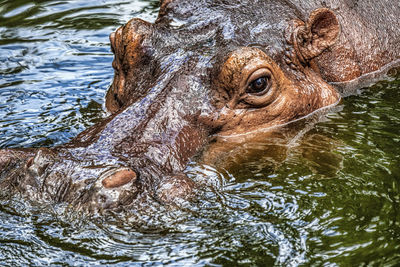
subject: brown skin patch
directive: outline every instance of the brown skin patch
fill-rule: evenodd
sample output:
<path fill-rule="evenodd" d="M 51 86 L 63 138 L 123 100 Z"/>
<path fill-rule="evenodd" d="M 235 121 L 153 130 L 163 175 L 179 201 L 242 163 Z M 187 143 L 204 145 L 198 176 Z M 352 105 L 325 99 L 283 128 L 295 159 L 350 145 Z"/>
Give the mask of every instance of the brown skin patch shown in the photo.
<path fill-rule="evenodd" d="M 124 169 L 124 170 L 117 171 L 117 172 L 109 176 L 102 180 L 102 185 L 106 188 L 113 188 L 120 187 L 132 181 L 135 181 L 137 177 L 136 173 L 132 170 L 128 169 Z"/>
<path fill-rule="evenodd" d="M 341 98 L 334 88 L 329 85 L 311 68 L 304 68 L 299 72 L 294 74 L 283 71 L 274 61 L 258 48 L 243 47 L 232 52 L 222 66 L 219 74 L 214 82 L 216 105 L 219 110 L 217 114 L 205 122 L 220 129 L 219 134 L 223 136 L 249 133 L 254 130 L 281 125 L 305 116 L 320 108 L 334 104 Z M 261 82 L 260 91 L 255 90 L 254 86 Z"/>

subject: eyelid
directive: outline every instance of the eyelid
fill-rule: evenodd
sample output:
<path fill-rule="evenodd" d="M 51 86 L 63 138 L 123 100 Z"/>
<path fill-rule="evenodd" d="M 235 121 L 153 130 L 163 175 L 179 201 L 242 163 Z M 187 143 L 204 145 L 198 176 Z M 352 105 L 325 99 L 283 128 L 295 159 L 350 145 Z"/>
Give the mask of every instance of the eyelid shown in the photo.
<path fill-rule="evenodd" d="M 255 59 L 250 60 L 247 64 L 242 70 L 242 81 L 239 86 L 241 89 L 240 94 L 246 93 L 243 90 L 246 88 L 249 83 L 250 79 L 254 79 L 259 73 L 264 71 L 269 74 L 269 77 L 272 77 L 272 72 L 267 61 L 263 59 L 257 58 L 253 58 Z"/>
<path fill-rule="evenodd" d="M 265 88 L 262 91 L 253 93 L 244 92 L 247 94 L 255 96 L 261 96 L 265 94 L 270 89 L 271 85 L 271 74 L 268 69 L 260 69 L 254 72 L 250 75 L 246 84 L 246 88 L 245 90 L 255 81 L 260 78 L 265 77 L 267 78 L 266 83 L 267 83 Z"/>
<path fill-rule="evenodd" d="M 246 87 L 250 85 L 251 83 L 259 78 L 263 77 L 267 77 L 269 81 L 271 79 L 271 75 L 270 71 L 266 68 L 262 68 L 255 71 L 250 75 L 249 76 L 246 82 Z"/>

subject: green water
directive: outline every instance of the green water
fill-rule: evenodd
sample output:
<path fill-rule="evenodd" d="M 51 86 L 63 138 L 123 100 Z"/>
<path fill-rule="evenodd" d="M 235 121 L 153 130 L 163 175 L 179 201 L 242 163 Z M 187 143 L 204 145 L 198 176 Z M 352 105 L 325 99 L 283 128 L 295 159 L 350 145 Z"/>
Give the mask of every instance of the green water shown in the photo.
<path fill-rule="evenodd" d="M 268 141 L 242 145 L 239 150 L 243 157 L 233 156 L 234 163 L 226 170 L 220 166 L 210 167 L 194 162 L 188 167 L 187 174 L 195 180 L 208 180 L 208 185 L 199 199 L 177 210 L 155 207 L 146 218 L 87 218 L 71 212 L 64 212 L 64 207 L 45 207 L 17 200 L 0 202 L 0 265 L 12 266 L 131 265 L 231 265 L 290 266 L 302 265 L 327 266 L 396 266 L 400 260 L 400 76 L 397 75 L 362 91 L 359 95 L 347 97 L 338 106 L 289 145 L 283 146 Z M 129 19 L 136 16 L 152 21 L 157 15 L 157 1 L 0 1 L 0 147 L 50 146 L 66 142 L 87 127 L 106 116 L 103 107 L 104 96 L 113 74 L 111 66 L 112 57 L 108 42 L 108 34 Z"/>

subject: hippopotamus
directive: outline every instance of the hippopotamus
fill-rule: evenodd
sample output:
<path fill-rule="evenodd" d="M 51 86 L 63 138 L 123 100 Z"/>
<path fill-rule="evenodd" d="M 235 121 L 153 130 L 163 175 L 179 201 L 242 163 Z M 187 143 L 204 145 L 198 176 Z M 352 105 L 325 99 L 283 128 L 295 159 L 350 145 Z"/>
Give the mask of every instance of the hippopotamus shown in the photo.
<path fill-rule="evenodd" d="M 221 139 L 241 137 L 262 129 L 273 129 L 301 119 L 322 109 L 336 105 L 342 97 L 349 93 L 346 84 L 359 85 L 363 77 L 375 76 L 378 72 L 396 64 L 400 58 L 400 3 L 395 1 L 319 0 L 308 1 L 288 0 L 263 1 L 223 0 L 207 1 L 165 0 L 160 2 L 159 15 L 153 24 L 135 17 L 110 35 L 111 50 L 114 54 L 113 67 L 115 72 L 113 81 L 106 95 L 105 106 L 110 114 L 107 118 L 84 131 L 67 144 L 51 148 L 5 149 L 0 151 L 0 183 L 2 194 L 13 195 L 19 193 L 25 198 L 48 203 L 68 203 L 75 207 L 86 207 L 91 210 L 129 210 L 139 206 L 148 198 L 164 204 L 173 203 L 179 199 L 190 199 L 196 185 L 184 172 L 189 160 L 202 155 Z"/>

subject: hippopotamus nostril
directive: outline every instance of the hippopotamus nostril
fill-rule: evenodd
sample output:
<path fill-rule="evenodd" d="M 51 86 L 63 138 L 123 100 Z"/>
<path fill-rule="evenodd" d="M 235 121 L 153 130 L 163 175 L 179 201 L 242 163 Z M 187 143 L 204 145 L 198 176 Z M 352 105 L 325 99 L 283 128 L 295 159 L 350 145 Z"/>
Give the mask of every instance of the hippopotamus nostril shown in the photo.
<path fill-rule="evenodd" d="M 99 207 L 102 209 L 111 209 L 123 205 L 131 203 L 136 197 L 138 193 L 138 188 L 139 186 L 137 173 L 129 167 L 117 167 L 115 166 L 103 172 L 90 187 L 87 193 L 88 198 L 83 201 L 90 201 L 93 207 Z"/>
<path fill-rule="evenodd" d="M 103 175 L 107 177 L 102 180 L 102 185 L 106 188 L 114 188 L 122 186 L 130 182 L 132 182 L 136 181 L 137 177 L 136 173 L 132 170 L 128 168 L 126 169 L 120 169 L 111 173 L 105 173 L 107 174 Z"/>

